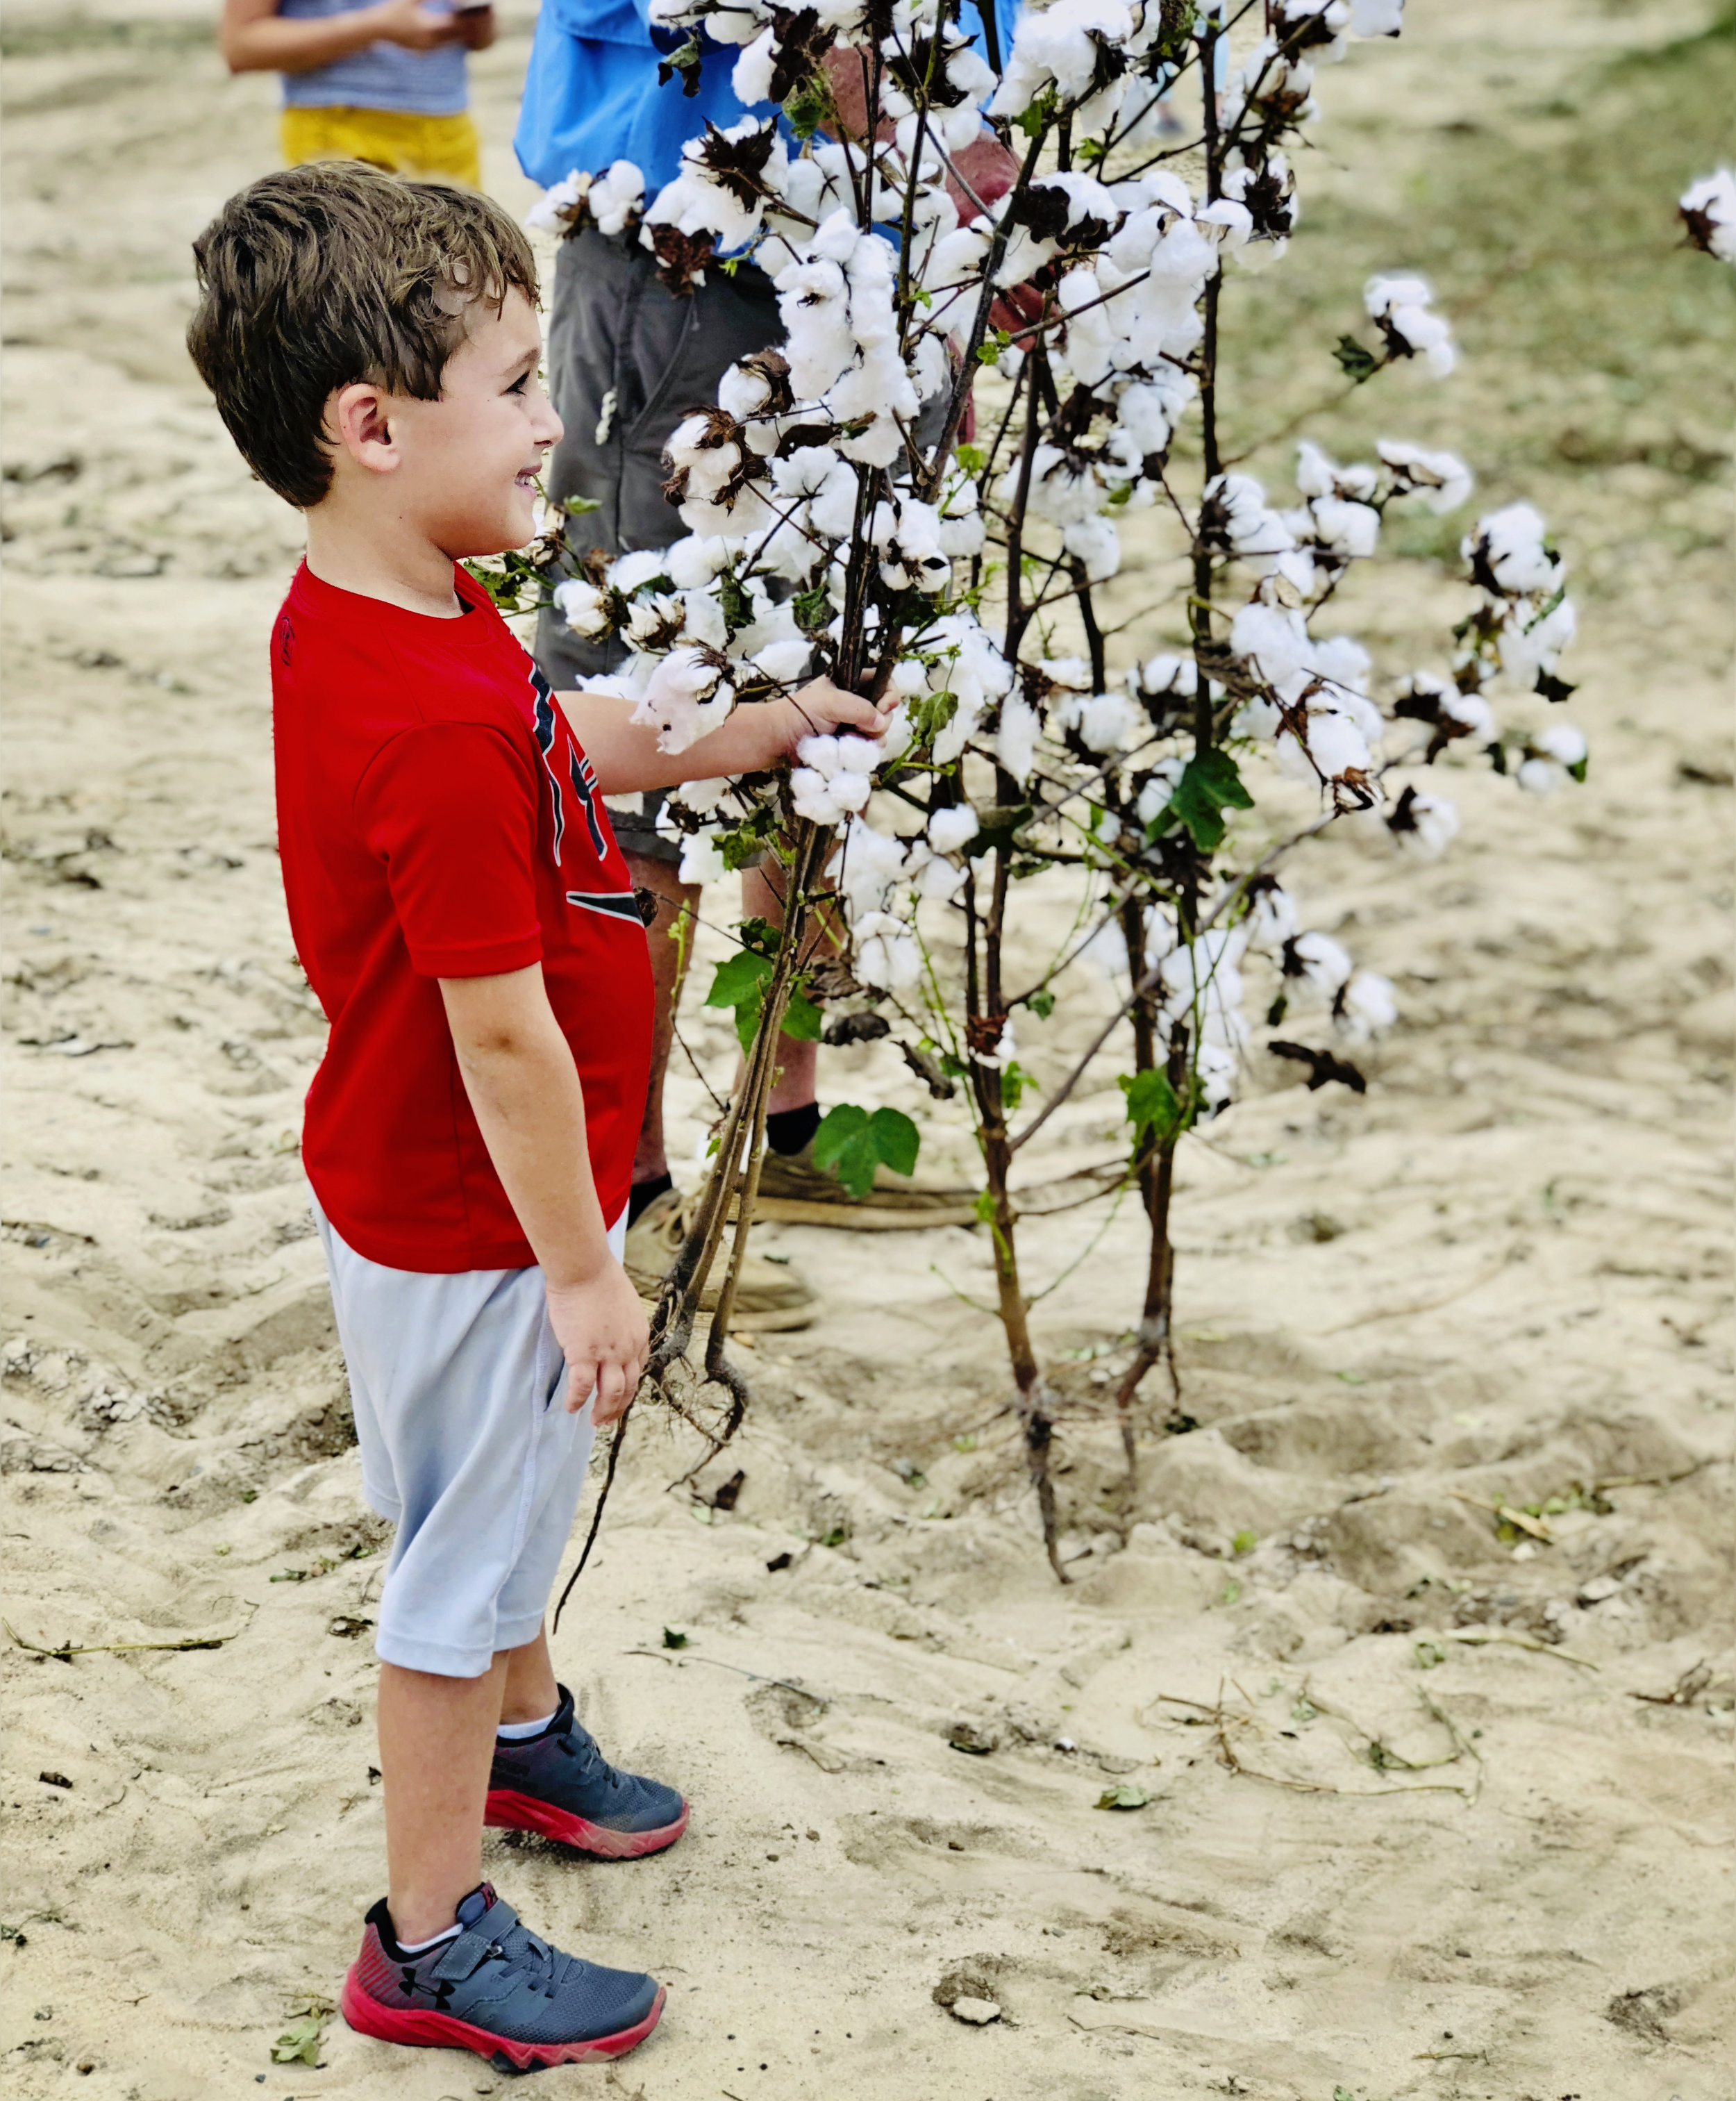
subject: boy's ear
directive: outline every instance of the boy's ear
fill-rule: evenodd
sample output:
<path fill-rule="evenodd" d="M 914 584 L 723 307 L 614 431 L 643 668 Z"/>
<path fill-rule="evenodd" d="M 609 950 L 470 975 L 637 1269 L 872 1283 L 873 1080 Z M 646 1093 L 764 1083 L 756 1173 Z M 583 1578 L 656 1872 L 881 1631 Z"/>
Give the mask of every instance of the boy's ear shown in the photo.
<path fill-rule="evenodd" d="M 401 456 L 391 422 L 391 397 L 381 387 L 364 380 L 336 390 L 329 400 L 324 420 L 328 441 L 365 470 L 376 473 L 392 472 L 401 462 Z"/>

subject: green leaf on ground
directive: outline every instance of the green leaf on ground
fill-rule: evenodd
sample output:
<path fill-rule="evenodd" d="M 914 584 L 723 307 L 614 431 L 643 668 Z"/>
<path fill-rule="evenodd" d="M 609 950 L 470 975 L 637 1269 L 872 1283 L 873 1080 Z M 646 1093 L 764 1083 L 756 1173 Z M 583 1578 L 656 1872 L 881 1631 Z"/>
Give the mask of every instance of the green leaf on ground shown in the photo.
<path fill-rule="evenodd" d="M 316 2065 L 325 2023 L 333 2010 L 329 2001 L 311 1998 L 305 2002 L 307 2010 L 272 2045 L 270 2055 L 272 2063 L 286 2064 L 300 2062 L 311 2067 Z"/>
<path fill-rule="evenodd" d="M 1095 1806 L 1098 1810 L 1136 1810 L 1148 1806 L 1151 1798 L 1139 1788 L 1129 1783 L 1120 1783 L 1103 1789 Z"/>
<path fill-rule="evenodd" d="M 847 1191 L 859 1199 L 865 1199 L 872 1189 L 877 1170 L 881 1164 L 905 1176 L 914 1171 L 920 1148 L 920 1135 L 913 1121 L 902 1112 L 886 1107 L 870 1113 L 855 1104 L 839 1104 L 824 1117 L 812 1143 L 815 1166 L 834 1172 Z"/>
<path fill-rule="evenodd" d="M 689 1645 L 689 1635 L 684 1631 L 665 1626 L 662 1634 L 662 1646 L 665 1650 L 681 1650 Z"/>
<path fill-rule="evenodd" d="M 1238 1555 L 1246 1555 L 1252 1551 L 1257 1544 L 1257 1536 L 1252 1529 L 1245 1528 L 1238 1532 L 1234 1537 L 1232 1542 L 1232 1550 Z"/>

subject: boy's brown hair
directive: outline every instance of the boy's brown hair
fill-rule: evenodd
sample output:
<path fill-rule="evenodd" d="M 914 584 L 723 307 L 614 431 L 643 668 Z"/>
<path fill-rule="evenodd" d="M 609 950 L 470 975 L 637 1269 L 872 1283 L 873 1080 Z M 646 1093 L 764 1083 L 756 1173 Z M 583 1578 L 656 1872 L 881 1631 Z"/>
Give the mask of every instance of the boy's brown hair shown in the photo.
<path fill-rule="evenodd" d="M 512 288 L 537 302 L 537 268 L 523 232 L 502 207 L 479 193 L 444 184 L 406 181 L 359 161 L 325 161 L 263 177 L 230 200 L 193 245 L 201 298 L 188 329 L 188 347 L 241 453 L 261 480 L 295 507 L 311 508 L 329 492 L 333 470 L 323 414 L 334 390 L 364 380 L 423 400 L 439 398 L 445 361 L 464 338 L 466 308 L 479 299 L 500 311 Z"/>

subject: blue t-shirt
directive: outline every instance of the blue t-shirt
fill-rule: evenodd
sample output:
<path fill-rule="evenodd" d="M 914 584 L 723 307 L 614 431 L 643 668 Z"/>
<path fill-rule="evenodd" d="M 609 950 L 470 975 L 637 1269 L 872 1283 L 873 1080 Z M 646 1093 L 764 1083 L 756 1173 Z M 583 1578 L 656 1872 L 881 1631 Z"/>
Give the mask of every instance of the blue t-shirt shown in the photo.
<path fill-rule="evenodd" d="M 387 42 L 378 42 L 326 65 L 283 77 L 285 105 L 290 107 L 345 107 L 433 116 L 457 114 L 468 107 L 465 46 L 456 42 L 421 52 Z M 353 11 L 369 0 L 280 0 L 277 13 L 287 20 L 326 19 Z M 431 9 L 440 11 L 440 0 L 426 0 Z"/>
<path fill-rule="evenodd" d="M 702 39 L 699 93 L 688 98 L 677 80 L 659 86 L 656 63 L 685 39 L 649 26 L 647 0 L 541 0 L 514 146 L 525 174 L 547 188 L 576 169 L 599 172 L 620 157 L 633 161 L 644 175 L 647 200 L 678 174 L 682 144 L 702 133 L 707 119 L 724 129 L 749 113 L 731 88 L 731 74 L 743 48 Z M 1002 63 L 1010 50 L 1018 0 L 993 0 Z M 975 0 L 966 0 L 965 24 L 978 11 Z M 974 42 L 984 51 L 979 25 Z"/>

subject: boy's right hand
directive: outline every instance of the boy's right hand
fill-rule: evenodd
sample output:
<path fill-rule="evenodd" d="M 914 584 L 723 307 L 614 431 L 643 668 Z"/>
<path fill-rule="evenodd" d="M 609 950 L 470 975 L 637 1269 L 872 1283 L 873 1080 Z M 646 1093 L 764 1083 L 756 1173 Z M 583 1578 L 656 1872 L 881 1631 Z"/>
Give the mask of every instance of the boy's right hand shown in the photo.
<path fill-rule="evenodd" d="M 595 1276 L 581 1282 L 546 1285 L 549 1317 L 569 1368 L 566 1409 L 578 1413 L 594 1391 L 594 1422 L 599 1429 L 617 1422 L 636 1392 L 649 1351 L 648 1323 L 645 1307 L 621 1265 L 612 1258 Z"/>
<path fill-rule="evenodd" d="M 422 0 L 383 0 L 373 11 L 379 39 L 417 51 L 430 51 L 461 39 L 464 33 L 462 26 L 451 14 L 433 11 L 422 4 Z"/>

